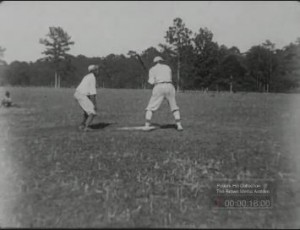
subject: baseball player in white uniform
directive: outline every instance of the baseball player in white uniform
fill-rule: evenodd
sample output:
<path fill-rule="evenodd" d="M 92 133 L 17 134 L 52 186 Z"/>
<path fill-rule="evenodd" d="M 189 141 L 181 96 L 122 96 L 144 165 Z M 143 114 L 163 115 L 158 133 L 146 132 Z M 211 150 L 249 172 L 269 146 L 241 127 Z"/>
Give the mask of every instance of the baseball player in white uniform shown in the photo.
<path fill-rule="evenodd" d="M 10 92 L 8 91 L 6 91 L 5 96 L 2 100 L 1 103 L 0 107 L 4 106 L 5 107 L 11 107 L 12 105 L 12 101 L 10 96 Z"/>
<path fill-rule="evenodd" d="M 155 111 L 159 108 L 164 99 L 168 101 L 170 108 L 171 112 L 172 112 L 175 119 L 178 131 L 182 131 L 183 129 L 180 116 L 179 108 L 177 105 L 175 97 L 175 88 L 172 82 L 172 72 L 170 67 L 164 63 L 164 61 L 160 56 L 155 57 L 153 61 L 155 64 L 149 71 L 149 76 L 148 83 L 154 86 L 150 100 L 146 109 L 146 113 L 145 117 L 146 121 L 145 124 L 146 128 L 149 128 L 153 113 Z"/>
<path fill-rule="evenodd" d="M 96 89 L 96 76 L 98 76 L 99 71 L 97 65 L 89 65 L 88 68 L 89 73 L 83 77 L 82 81 L 80 83 L 76 89 L 74 96 L 77 101 L 84 112 L 83 120 L 80 126 L 79 127 L 80 130 L 87 131 L 91 131 L 92 129 L 88 127 L 92 122 L 94 118 L 96 115 L 97 110 L 96 95 L 97 94 Z"/>

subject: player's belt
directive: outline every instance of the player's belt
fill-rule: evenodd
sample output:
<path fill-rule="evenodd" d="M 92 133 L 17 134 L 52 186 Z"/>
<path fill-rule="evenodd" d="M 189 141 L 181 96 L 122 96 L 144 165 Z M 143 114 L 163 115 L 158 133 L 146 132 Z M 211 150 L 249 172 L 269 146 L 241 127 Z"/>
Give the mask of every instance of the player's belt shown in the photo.
<path fill-rule="evenodd" d="M 159 83 L 155 83 L 155 85 L 160 84 L 164 84 L 173 83 L 171 82 L 157 82 Z"/>

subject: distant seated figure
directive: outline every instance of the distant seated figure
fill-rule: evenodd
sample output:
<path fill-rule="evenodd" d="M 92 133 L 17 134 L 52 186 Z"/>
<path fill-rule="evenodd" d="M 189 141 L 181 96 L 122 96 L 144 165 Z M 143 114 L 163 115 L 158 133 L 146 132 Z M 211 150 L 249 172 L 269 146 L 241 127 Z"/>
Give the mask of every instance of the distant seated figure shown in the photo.
<path fill-rule="evenodd" d="M 10 92 L 8 91 L 6 91 L 5 96 L 2 100 L 1 103 L 1 108 L 2 106 L 7 107 L 11 107 L 13 105 L 12 100 L 10 96 Z"/>

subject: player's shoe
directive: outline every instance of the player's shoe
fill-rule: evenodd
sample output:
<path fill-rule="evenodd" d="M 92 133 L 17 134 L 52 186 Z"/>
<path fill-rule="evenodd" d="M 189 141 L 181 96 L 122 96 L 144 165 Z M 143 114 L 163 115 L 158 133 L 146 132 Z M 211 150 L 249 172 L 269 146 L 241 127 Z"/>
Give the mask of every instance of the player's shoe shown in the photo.
<path fill-rule="evenodd" d="M 145 125 L 142 130 L 145 131 L 150 131 L 154 129 L 155 127 L 152 126 L 148 124 L 145 124 Z"/>
<path fill-rule="evenodd" d="M 183 129 L 182 125 L 179 125 L 178 123 L 177 127 L 177 131 L 183 131 Z"/>
<path fill-rule="evenodd" d="M 95 131 L 91 128 L 87 127 L 86 127 L 82 130 L 85 132 Z"/>
<path fill-rule="evenodd" d="M 81 124 L 78 128 L 79 130 L 83 130 L 85 127 L 85 126 Z"/>

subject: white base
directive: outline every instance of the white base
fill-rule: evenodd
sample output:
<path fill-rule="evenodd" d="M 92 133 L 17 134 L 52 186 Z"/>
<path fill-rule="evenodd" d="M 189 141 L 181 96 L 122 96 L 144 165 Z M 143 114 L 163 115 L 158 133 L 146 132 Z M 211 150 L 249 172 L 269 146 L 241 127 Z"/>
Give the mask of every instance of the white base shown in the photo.
<path fill-rule="evenodd" d="M 144 126 L 137 126 L 135 127 L 127 127 L 117 128 L 120 130 L 140 130 L 147 131 L 155 129 L 157 127 L 151 126 L 148 127 Z"/>

